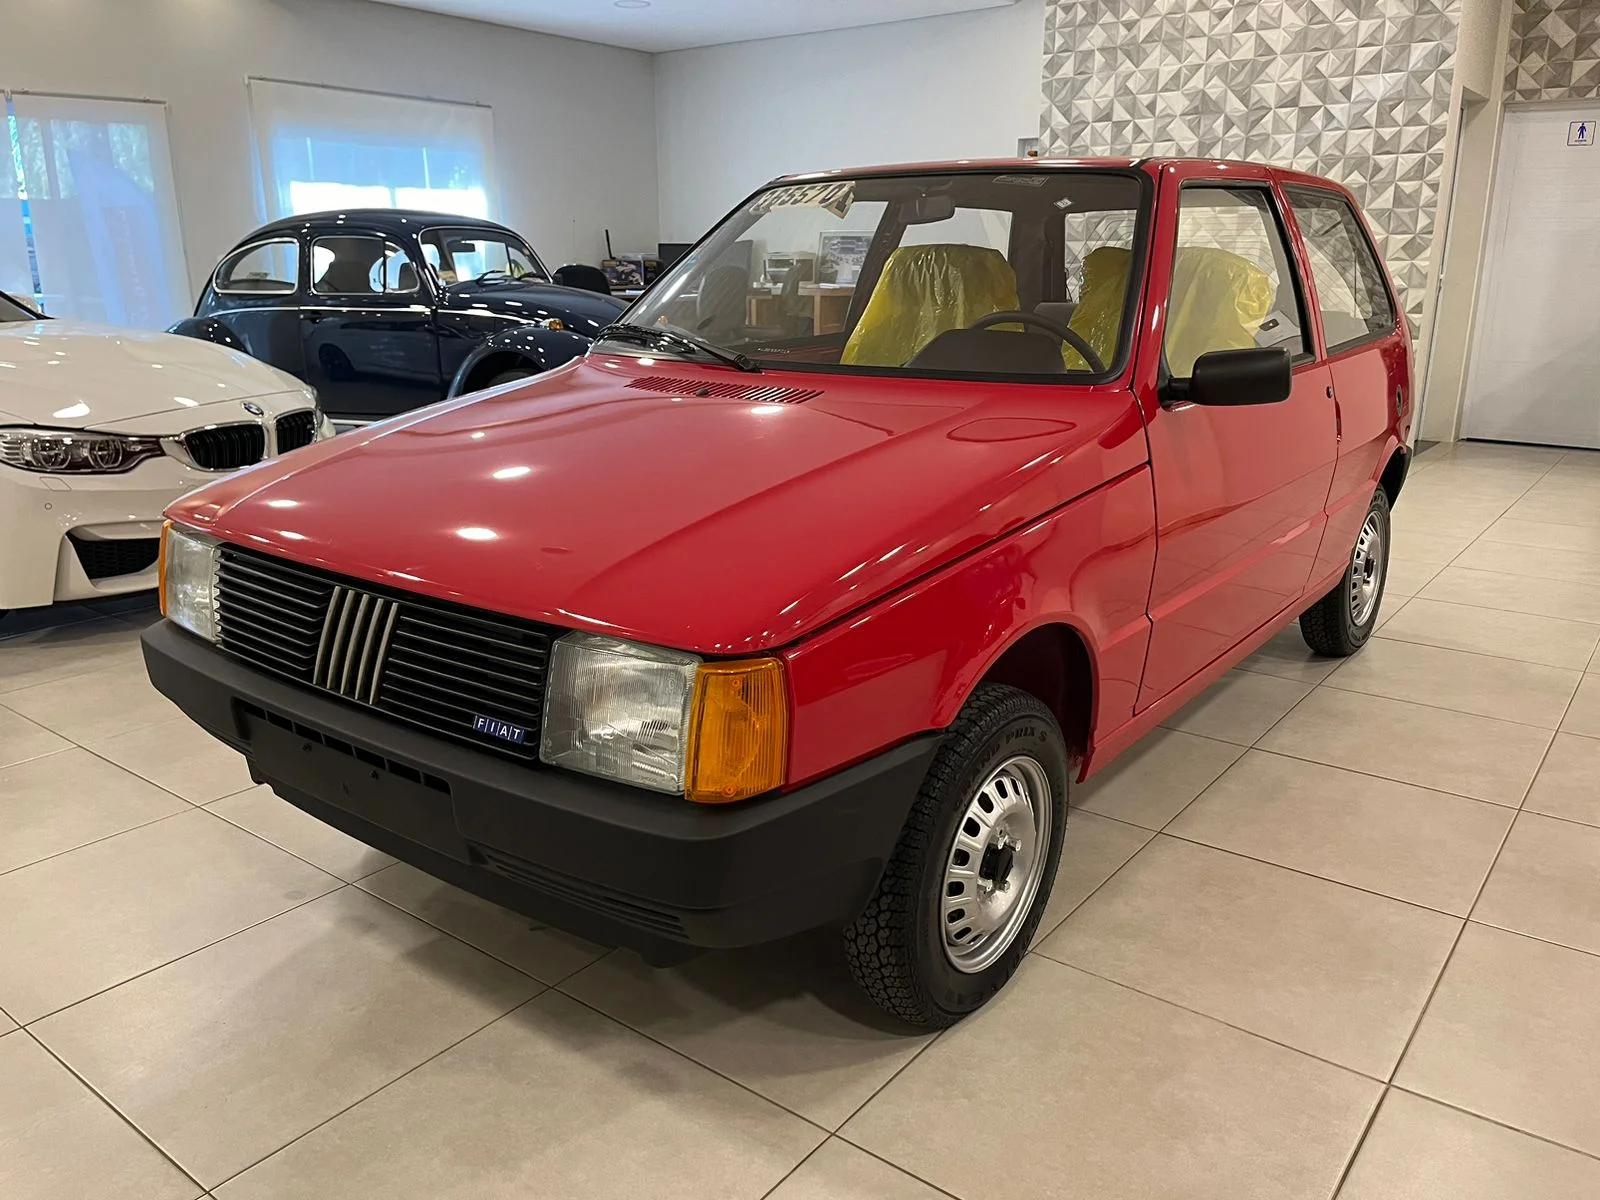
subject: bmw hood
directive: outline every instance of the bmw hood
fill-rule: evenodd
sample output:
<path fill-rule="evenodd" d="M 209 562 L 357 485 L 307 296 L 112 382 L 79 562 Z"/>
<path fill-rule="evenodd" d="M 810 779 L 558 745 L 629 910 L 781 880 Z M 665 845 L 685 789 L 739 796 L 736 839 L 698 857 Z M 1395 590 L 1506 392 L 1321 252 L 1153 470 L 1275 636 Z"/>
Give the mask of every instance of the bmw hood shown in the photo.
<path fill-rule="evenodd" d="M 559 319 L 573 332 L 592 338 L 604 327 L 616 321 L 628 304 L 623 300 L 593 292 L 550 284 L 519 281 L 515 283 L 463 284 L 449 288 L 445 308 L 488 310 L 502 315 L 533 320 Z"/>
<path fill-rule="evenodd" d="M 116 428 L 120 423 L 161 414 L 176 414 L 218 402 L 292 393 L 309 403 L 314 396 L 301 381 L 246 355 L 214 344 L 169 334 L 114 328 L 64 320 L 42 320 L 0 324 L 0 420 L 65 428 Z"/>

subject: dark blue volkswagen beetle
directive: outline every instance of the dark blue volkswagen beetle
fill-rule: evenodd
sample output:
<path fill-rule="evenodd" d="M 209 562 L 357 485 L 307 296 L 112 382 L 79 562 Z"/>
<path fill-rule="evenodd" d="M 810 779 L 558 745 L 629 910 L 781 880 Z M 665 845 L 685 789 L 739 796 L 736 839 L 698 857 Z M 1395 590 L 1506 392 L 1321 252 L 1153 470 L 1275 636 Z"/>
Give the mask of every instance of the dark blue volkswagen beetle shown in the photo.
<path fill-rule="evenodd" d="M 317 388 L 324 409 L 334 417 L 363 420 L 391 415 L 434 401 L 549 370 L 584 353 L 594 336 L 623 312 L 625 302 L 596 292 L 558 286 L 527 242 L 504 225 L 446 214 L 384 209 L 321 213 L 280 220 L 257 229 L 223 257 L 200 297 L 194 316 L 173 326 L 171 332 L 226 344 L 289 372 Z"/>

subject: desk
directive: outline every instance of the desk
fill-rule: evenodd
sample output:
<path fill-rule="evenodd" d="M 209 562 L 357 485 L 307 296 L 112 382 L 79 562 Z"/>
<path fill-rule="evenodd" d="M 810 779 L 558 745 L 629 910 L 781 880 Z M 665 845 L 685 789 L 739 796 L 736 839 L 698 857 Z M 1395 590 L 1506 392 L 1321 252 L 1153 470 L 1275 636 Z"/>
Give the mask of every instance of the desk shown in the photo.
<path fill-rule="evenodd" d="M 810 299 L 812 306 L 812 333 L 818 335 L 841 331 L 844 327 L 855 290 L 853 284 L 818 284 L 808 283 L 799 285 L 798 294 L 802 299 Z M 747 301 L 747 323 L 758 328 L 771 324 L 773 309 L 780 296 L 779 290 L 751 292 Z"/>

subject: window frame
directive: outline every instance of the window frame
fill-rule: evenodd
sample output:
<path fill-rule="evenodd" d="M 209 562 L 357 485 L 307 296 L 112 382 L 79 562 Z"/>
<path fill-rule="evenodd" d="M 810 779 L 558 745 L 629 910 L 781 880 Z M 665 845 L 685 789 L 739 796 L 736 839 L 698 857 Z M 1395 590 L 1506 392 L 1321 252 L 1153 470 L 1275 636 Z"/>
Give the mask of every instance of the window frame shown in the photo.
<path fill-rule="evenodd" d="M 307 290 L 310 295 L 323 298 L 372 302 L 396 299 L 407 301 L 422 294 L 422 270 L 417 267 L 413 254 L 400 240 L 388 234 L 365 230 L 324 230 L 309 234 L 305 244 L 307 268 L 312 264 L 315 248 L 320 241 L 332 239 L 366 239 L 378 241 L 385 248 L 379 260 L 388 259 L 391 249 L 404 253 L 416 272 L 417 284 L 411 289 L 386 289 L 376 292 L 349 292 L 325 291 L 317 286 L 316 271 L 307 269 Z"/>
<path fill-rule="evenodd" d="M 1190 190 L 1252 191 L 1264 194 L 1282 244 L 1284 259 L 1292 279 L 1300 321 L 1302 346 L 1309 342 L 1311 349 L 1290 355 L 1291 372 L 1320 361 L 1317 349 L 1318 339 L 1313 333 L 1305 280 L 1302 276 L 1296 245 L 1290 234 L 1286 201 L 1282 203 L 1272 179 L 1226 179 L 1204 178 L 1185 180 L 1180 183 L 1174 211 L 1172 254 L 1172 273 L 1176 270 L 1182 221 L 1183 192 Z M 1166 303 L 1160 340 L 1160 374 L 1163 382 L 1189 379 L 1193 376 L 1177 376 L 1171 372 L 1167 357 L 1167 321 L 1170 317 L 1171 284 L 1173 275 L 1169 273 L 1166 282 Z M 1320 332 L 1320 320 L 1316 328 Z"/>
<path fill-rule="evenodd" d="M 306 288 L 302 281 L 304 276 L 303 247 L 301 240 L 291 233 L 263 238 L 236 248 L 224 256 L 214 269 L 210 282 L 213 291 L 220 296 L 267 298 L 298 295 Z M 293 248 L 293 258 L 297 277 L 287 290 L 270 291 L 232 288 L 223 285 L 222 278 L 224 269 L 259 249 L 276 245 L 287 245 Z"/>
<path fill-rule="evenodd" d="M 1342 206 L 1353 219 L 1361 241 L 1375 267 L 1390 313 L 1389 326 L 1335 344 L 1327 342 L 1320 296 L 1317 292 L 1317 327 L 1324 343 L 1324 353 L 1328 358 L 1377 342 L 1394 335 L 1400 327 L 1402 310 L 1381 257 L 1358 207 L 1350 198 L 1339 192 L 1325 187 L 1295 182 L 1284 182 L 1282 189 L 1287 207 L 1306 250 L 1306 268 L 1314 289 L 1316 284 L 1314 267 L 1310 260 L 1310 241 L 1299 221 L 1293 194 L 1297 192 L 1319 199 L 1331 200 Z"/>

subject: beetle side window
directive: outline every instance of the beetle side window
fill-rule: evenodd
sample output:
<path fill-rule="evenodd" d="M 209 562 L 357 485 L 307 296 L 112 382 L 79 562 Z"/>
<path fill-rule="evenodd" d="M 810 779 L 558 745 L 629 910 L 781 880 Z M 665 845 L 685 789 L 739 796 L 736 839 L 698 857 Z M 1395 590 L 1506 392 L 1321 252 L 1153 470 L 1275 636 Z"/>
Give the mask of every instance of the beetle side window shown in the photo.
<path fill-rule="evenodd" d="M 1286 240 L 1266 188 L 1189 187 L 1180 194 L 1177 243 L 1165 338 L 1167 365 L 1174 378 L 1188 378 L 1199 355 L 1216 350 L 1282 346 L 1296 358 L 1312 354 Z"/>
<path fill-rule="evenodd" d="M 418 292 L 420 284 L 416 268 L 402 247 L 378 237 L 363 235 L 337 235 L 316 238 L 311 247 L 313 290 L 322 295 L 355 296 L 404 295 Z"/>
<path fill-rule="evenodd" d="M 1340 196 L 1312 189 L 1285 189 L 1305 242 L 1324 332 L 1330 353 L 1371 338 L 1386 335 L 1395 329 L 1396 316 L 1377 258 L 1352 207 Z"/>
<path fill-rule="evenodd" d="M 265 295 L 294 293 L 298 287 L 299 246 L 295 240 L 285 239 L 261 243 L 238 251 L 224 260 L 215 273 L 214 286 L 218 293 Z"/>

